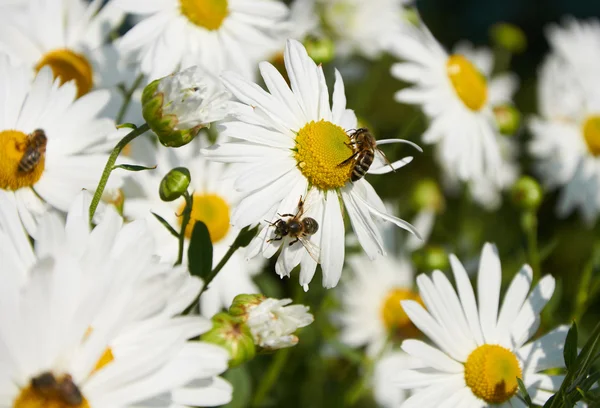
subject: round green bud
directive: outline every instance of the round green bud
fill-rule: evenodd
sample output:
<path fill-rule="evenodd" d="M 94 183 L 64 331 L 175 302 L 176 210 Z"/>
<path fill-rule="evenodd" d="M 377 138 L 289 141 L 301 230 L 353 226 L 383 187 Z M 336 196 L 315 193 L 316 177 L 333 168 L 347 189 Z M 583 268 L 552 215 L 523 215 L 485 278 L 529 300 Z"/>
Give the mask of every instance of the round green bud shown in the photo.
<path fill-rule="evenodd" d="M 511 197 L 514 205 L 523 210 L 537 210 L 541 204 L 543 197 L 543 190 L 539 183 L 531 177 L 527 176 L 523 176 L 512 186 Z"/>
<path fill-rule="evenodd" d="M 318 38 L 309 36 L 305 39 L 304 44 L 308 54 L 317 64 L 324 64 L 332 61 L 335 56 L 335 47 L 333 42 L 331 39 L 324 37 Z"/>
<path fill-rule="evenodd" d="M 433 179 L 426 178 L 419 181 L 412 192 L 411 201 L 413 208 L 417 211 L 424 209 L 432 209 L 436 212 L 439 213 L 443 211 L 445 207 L 445 200 L 437 182 Z"/>
<path fill-rule="evenodd" d="M 159 195 L 162 200 L 168 202 L 176 200 L 186 192 L 189 186 L 191 179 L 190 173 L 188 169 L 183 167 L 177 167 L 168 172 L 161 181 L 159 188 Z"/>
<path fill-rule="evenodd" d="M 233 299 L 232 304 L 229 309 L 229 314 L 235 317 L 245 319 L 247 314 L 247 310 L 250 306 L 254 306 L 258 305 L 263 302 L 267 298 L 261 294 L 240 294 Z"/>
<path fill-rule="evenodd" d="M 491 37 L 494 44 L 503 48 L 512 53 L 522 53 L 527 48 L 527 39 L 523 31 L 518 27 L 512 24 L 506 23 L 497 23 L 491 27 L 490 32 Z"/>
<path fill-rule="evenodd" d="M 521 122 L 521 113 L 511 104 L 504 104 L 502 105 L 494 106 L 493 111 L 497 125 L 501 133 L 505 135 L 514 135 L 518 130 L 520 126 Z"/>
<path fill-rule="evenodd" d="M 444 270 L 449 268 L 449 258 L 444 248 L 438 245 L 428 245 L 416 251 L 412 254 L 412 258 L 415 265 L 419 270 L 427 271 L 438 270 Z"/>
<path fill-rule="evenodd" d="M 230 356 L 229 367 L 234 367 L 251 360 L 255 357 L 256 349 L 250 328 L 240 319 L 232 316 L 225 312 L 221 312 L 212 317 L 213 328 L 201 336 L 202 341 L 218 345 L 226 349 Z"/>

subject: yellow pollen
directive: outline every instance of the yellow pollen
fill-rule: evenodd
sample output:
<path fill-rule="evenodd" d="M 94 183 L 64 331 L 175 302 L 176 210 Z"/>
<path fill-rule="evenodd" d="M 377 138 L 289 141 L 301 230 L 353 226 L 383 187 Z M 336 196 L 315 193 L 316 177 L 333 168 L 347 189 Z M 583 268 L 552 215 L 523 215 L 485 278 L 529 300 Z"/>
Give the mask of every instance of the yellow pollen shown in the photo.
<path fill-rule="evenodd" d="M 19 165 L 27 149 L 29 140 L 28 135 L 22 132 L 14 130 L 6 130 L 0 132 L 0 189 L 16 191 L 21 188 L 33 186 L 40 178 L 44 172 L 45 156 L 43 155 L 31 171 L 23 172 L 19 170 Z"/>
<path fill-rule="evenodd" d="M 464 378 L 467 385 L 475 395 L 490 404 L 500 404 L 505 402 L 515 395 L 518 387 L 517 378 L 522 378 L 522 372 L 515 354 L 507 349 L 497 345 L 484 344 L 473 351 L 469 356 L 465 364 Z"/>
<path fill-rule="evenodd" d="M 52 70 L 54 78 L 59 78 L 61 85 L 69 81 L 74 80 L 77 87 L 77 97 L 81 97 L 90 91 L 93 86 L 93 69 L 89 61 L 81 54 L 72 51 L 68 49 L 58 49 L 49 52 L 42 57 L 35 67 L 37 73 L 45 66 L 49 66 Z"/>
<path fill-rule="evenodd" d="M 318 122 L 312 121 L 300 129 L 295 139 L 296 143 L 295 156 L 299 169 L 311 185 L 323 190 L 328 190 L 342 187 L 349 181 L 353 166 L 353 160 L 342 166 L 339 165 L 352 155 L 352 147 L 348 145 L 350 139 L 346 132 L 339 126 L 327 121 L 322 120 Z"/>
<path fill-rule="evenodd" d="M 446 64 L 447 73 L 457 95 L 468 108 L 474 111 L 478 111 L 483 107 L 487 100 L 487 83 L 485 78 L 472 63 L 463 56 L 456 54 L 449 57 Z"/>
<path fill-rule="evenodd" d="M 584 123 L 583 128 L 583 135 L 589 151 L 592 155 L 596 156 L 600 156 L 600 115 L 595 115 L 587 118 Z"/>
<path fill-rule="evenodd" d="M 193 205 L 190 220 L 186 229 L 185 234 L 187 238 L 191 238 L 194 224 L 198 220 L 205 223 L 209 232 L 213 244 L 218 242 L 226 236 L 230 227 L 230 210 L 229 206 L 225 200 L 216 194 L 194 194 L 193 199 Z M 180 223 L 184 217 L 182 215 L 186 204 L 184 202 L 178 210 Z"/>
<path fill-rule="evenodd" d="M 208 30 L 216 30 L 220 28 L 223 22 L 228 15 L 228 0 L 180 0 L 181 13 L 191 22 L 196 25 L 204 28 Z"/>
<path fill-rule="evenodd" d="M 402 288 L 394 288 L 389 291 L 387 296 L 382 304 L 381 311 L 381 316 L 388 331 L 393 332 L 403 338 L 412 337 L 416 337 L 418 334 L 418 330 L 413 324 L 401 305 L 400 301 L 407 300 L 413 300 L 421 303 L 421 300 L 418 294 L 408 289 Z"/>
<path fill-rule="evenodd" d="M 55 389 L 48 389 L 42 390 L 34 388 L 31 384 L 22 389 L 20 393 L 13 403 L 13 408 L 91 408 L 85 397 L 79 404 L 74 404 L 70 403 L 64 399 L 59 390 Z"/>

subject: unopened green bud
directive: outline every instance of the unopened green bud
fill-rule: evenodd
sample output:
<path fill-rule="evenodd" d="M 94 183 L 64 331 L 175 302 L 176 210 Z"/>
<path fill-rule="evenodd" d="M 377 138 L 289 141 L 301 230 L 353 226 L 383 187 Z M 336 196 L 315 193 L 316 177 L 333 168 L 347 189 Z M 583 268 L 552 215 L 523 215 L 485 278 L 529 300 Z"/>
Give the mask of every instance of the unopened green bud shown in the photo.
<path fill-rule="evenodd" d="M 236 318 L 224 312 L 221 312 L 212 317 L 213 328 L 201 336 L 201 340 L 210 343 L 218 345 L 224 348 L 228 351 L 230 356 L 229 367 L 234 367 L 253 359 L 256 353 L 256 349 L 250 328 L 244 323 L 242 319 Z"/>
<path fill-rule="evenodd" d="M 417 184 L 413 191 L 411 199 L 414 209 L 418 211 L 425 209 L 432 209 L 436 212 L 439 213 L 443 211 L 445 207 L 445 199 L 436 181 L 432 179 L 422 179 Z"/>
<path fill-rule="evenodd" d="M 199 67 L 191 67 L 182 71 L 156 80 L 147 85 L 142 94 L 142 113 L 146 122 L 159 139 L 162 144 L 168 147 L 180 147 L 192 141 L 201 129 L 208 127 L 210 123 L 224 118 L 227 112 L 227 101 L 230 95 L 222 90 L 217 79 Z"/>
<path fill-rule="evenodd" d="M 501 133 L 505 135 L 514 135 L 520 127 L 521 121 L 521 115 L 519 111 L 511 104 L 503 104 L 503 105 L 494 106 L 493 110 L 496 122 Z"/>
<path fill-rule="evenodd" d="M 181 167 L 177 167 L 168 172 L 161 181 L 159 188 L 159 195 L 161 200 L 169 202 L 177 199 L 183 195 L 187 190 L 191 180 L 190 172 L 187 168 Z"/>
<path fill-rule="evenodd" d="M 437 245 L 429 245 L 414 252 L 412 256 L 414 264 L 420 270 L 427 271 L 438 270 L 444 270 L 449 268 L 449 258 L 444 248 Z"/>
<path fill-rule="evenodd" d="M 539 183 L 531 177 L 527 176 L 523 176 L 514 184 L 511 192 L 514 205 L 523 210 L 537 210 L 541 204 L 543 197 L 543 190 Z"/>
<path fill-rule="evenodd" d="M 249 307 L 258 305 L 263 302 L 267 298 L 261 294 L 240 294 L 233 299 L 232 304 L 229 309 L 229 312 L 232 316 L 245 319 L 247 315 Z"/>
<path fill-rule="evenodd" d="M 527 48 L 527 39 L 523 31 L 518 27 L 512 24 L 506 23 L 497 23 L 491 27 L 490 33 L 492 40 L 495 44 L 507 50 L 512 53 L 522 53 Z"/>
<path fill-rule="evenodd" d="M 331 39 L 324 37 L 318 38 L 312 37 L 308 37 L 304 42 L 308 55 L 318 64 L 324 64 L 332 61 L 335 56 L 335 47 L 333 42 Z"/>

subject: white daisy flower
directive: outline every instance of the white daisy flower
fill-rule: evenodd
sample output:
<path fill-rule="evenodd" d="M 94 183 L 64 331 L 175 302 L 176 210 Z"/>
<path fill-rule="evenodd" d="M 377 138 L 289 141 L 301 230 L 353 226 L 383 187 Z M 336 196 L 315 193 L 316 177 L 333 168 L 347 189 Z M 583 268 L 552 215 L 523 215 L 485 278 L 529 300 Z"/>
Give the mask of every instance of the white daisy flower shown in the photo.
<path fill-rule="evenodd" d="M 236 120 L 222 124 L 222 136 L 238 139 L 234 142 L 218 144 L 204 151 L 209 159 L 223 162 L 238 163 L 231 171 L 236 178 L 234 187 L 243 195 L 230 220 L 237 228 L 267 221 L 257 237 L 248 247 L 248 256 L 253 257 L 261 253 L 268 258 L 273 256 L 279 248 L 283 248 L 276 264 L 276 271 L 281 276 L 288 276 L 296 265 L 301 264 L 300 283 L 306 291 L 319 262 L 322 266 L 324 287 L 335 287 L 341 275 L 344 258 L 344 231 L 343 208 L 345 208 L 361 245 L 372 259 L 385 252 L 377 221 L 383 219 L 416 233 L 410 224 L 386 213 L 385 205 L 365 178 L 350 182 L 354 164 L 352 160 L 343 165 L 353 154 L 348 131 L 357 128 L 356 116 L 352 110 L 347 109 L 342 78 L 337 71 L 331 106 L 322 67 L 315 64 L 309 57 L 304 47 L 296 40 L 288 40 L 284 58 L 291 85 L 291 90 L 277 69 L 267 62 L 260 63 L 260 70 L 269 92 L 233 73 L 223 74 L 224 84 L 240 102 L 232 104 L 232 114 Z M 305 204 L 303 217 L 312 218 L 318 225 L 317 231 L 299 240 L 289 236 L 277 236 L 274 224 L 283 218 L 279 214 L 297 214 L 301 196 Z M 370 173 L 382 174 L 392 170 L 376 153 L 377 162 L 370 167 Z M 411 161 L 406 158 L 392 164 L 396 170 Z M 405 142 L 393 139 L 377 143 Z"/>
<path fill-rule="evenodd" d="M 397 92 L 396 99 L 400 103 L 419 104 L 431 122 L 423 137 L 425 143 L 436 144 L 437 154 L 444 169 L 456 169 L 452 171 L 462 180 L 467 181 L 482 177 L 501 187 L 502 183 L 502 153 L 498 143 L 499 131 L 494 118 L 493 107 L 509 101 L 516 86 L 516 80 L 511 74 L 502 74 L 490 79 L 493 63 L 490 51 L 482 51 L 465 56 L 465 48 L 458 49 L 456 53 L 449 55 L 435 39 L 425 26 L 421 25 L 408 30 L 396 37 L 391 51 L 405 61 L 392 66 L 392 75 L 415 85 Z"/>
<path fill-rule="evenodd" d="M 137 0 L 113 0 L 115 5 L 130 13 L 141 15 L 146 17 L 131 29 L 119 42 L 119 47 L 123 54 L 136 53 L 141 71 L 148 75 L 152 80 L 193 65 L 201 65 L 218 74 L 225 69 L 233 69 L 248 77 L 253 76 L 255 65 L 263 56 L 274 52 L 278 44 L 276 33 L 283 29 L 288 10 L 284 4 L 278 1 L 265 0 L 169 0 L 150 2 L 141 2 Z"/>
<path fill-rule="evenodd" d="M 146 219 L 157 243 L 156 251 L 163 261 L 174 263 L 178 255 L 178 241 L 155 217 L 152 213 L 159 215 L 179 232 L 181 227 L 182 217 L 185 201 L 183 197 L 171 202 L 163 202 L 158 194 L 160 184 L 163 177 L 174 167 L 186 167 L 190 171 L 191 179 L 189 190 L 193 193 L 193 207 L 190 222 L 186 230 L 186 239 L 191 236 L 195 220 L 201 220 L 207 225 L 213 245 L 213 266 L 216 266 L 228 250 L 239 233 L 239 229 L 230 226 L 230 218 L 232 210 L 238 201 L 238 194 L 233 188 L 230 181 L 221 179 L 227 167 L 220 163 L 208 162 L 202 157 L 198 156 L 199 140 L 177 149 L 169 149 L 155 146 L 147 142 L 142 147 L 146 152 L 138 155 L 133 151 L 134 157 L 138 157 L 148 165 L 156 165 L 157 169 L 138 173 L 126 184 L 125 191 L 127 198 L 124 205 L 124 216 L 130 219 Z M 258 289 L 251 277 L 261 269 L 262 263 L 250 262 L 246 260 L 243 251 L 237 251 L 213 280 L 200 299 L 201 313 L 209 317 L 229 306 L 236 295 L 246 293 L 259 293 Z M 183 253 L 187 254 L 188 239 Z"/>
<path fill-rule="evenodd" d="M 251 305 L 247 308 L 246 323 L 249 327 L 255 340 L 255 344 L 263 348 L 272 350 L 294 346 L 298 343 L 298 337 L 294 335 L 297 329 L 307 326 L 313 322 L 314 318 L 312 314 L 308 313 L 309 307 L 302 305 L 291 305 L 292 299 L 281 299 L 267 298 L 255 305 Z"/>
<path fill-rule="evenodd" d="M 77 86 L 77 96 L 80 97 L 93 89 L 114 87 L 120 82 L 133 80 L 130 72 L 128 76 L 123 69 L 117 69 L 120 65 L 117 53 L 112 45 L 106 43 L 110 33 L 120 25 L 125 13 L 110 4 L 102 7 L 102 1 L 66 0 L 30 0 L 24 20 L 5 15 L 8 22 L 0 26 L 0 49 L 5 50 L 16 63 L 31 67 L 32 73 L 38 72 L 44 67 L 50 67 L 55 77 L 60 79 L 61 83 L 73 80 Z M 119 97 L 113 88 L 115 111 L 120 106 L 116 101 Z"/>
<path fill-rule="evenodd" d="M 453 254 L 450 258 L 458 293 L 454 290 L 448 278 L 441 271 L 434 271 L 432 278 L 424 274 L 417 278 L 420 294 L 427 309 L 415 301 L 401 301 L 405 311 L 416 326 L 432 340 L 434 347 L 420 340 L 404 340 L 402 350 L 423 362 L 425 368 L 400 372 L 396 380 L 400 388 L 413 390 L 413 394 L 402 407 L 436 408 L 443 405 L 466 407 L 526 407 L 517 395 L 517 377 L 522 379 L 535 405 L 542 405 L 559 388 L 564 376 L 547 374 L 545 370 L 564 367 L 562 352 L 567 328 L 561 327 L 530 343 L 524 344 L 534 336 L 540 326 L 540 312 L 553 295 L 555 280 L 550 276 L 543 277 L 530 294 L 532 270 L 527 264 L 517 273 L 506 292 L 503 303 L 499 306 L 502 275 L 499 257 L 494 246 L 487 244 L 483 247 L 478 273 L 477 302 L 467 274 L 462 264 Z"/>
<path fill-rule="evenodd" d="M 228 355 L 224 349 L 206 343 L 186 341 L 209 330 L 211 322 L 199 316 L 175 317 L 191 302 L 203 284 L 190 276 L 185 269 L 158 263 L 152 254 L 153 241 L 142 221 L 122 227 L 122 220 L 114 210 L 107 210 L 103 220 L 90 232 L 88 217 L 89 198 L 80 193 L 68 215 L 66 225 L 53 213 L 46 214 L 39 227 L 39 238 L 33 251 L 16 217 L 17 210 L 12 195 L 0 191 L 0 242 L 11 242 L 19 247 L 18 253 L 3 245 L 0 251 L 2 281 L 0 311 L 0 359 L 3 363 L 0 372 L 0 406 L 18 408 L 35 406 L 112 407 L 130 407 L 157 397 L 166 398 L 164 407 L 176 404 L 211 406 L 226 403 L 231 400 L 231 386 L 216 376 L 227 368 Z M 194 367 L 182 371 L 181 366 Z"/>
<path fill-rule="evenodd" d="M 37 220 L 51 208 L 66 212 L 75 196 L 83 189 L 95 190 L 108 156 L 99 149 L 115 131 L 114 122 L 107 118 L 99 118 L 99 113 L 109 101 L 109 91 L 94 91 L 76 100 L 76 87 L 74 83 L 68 83 L 60 87 L 58 79 L 53 82 L 51 68 L 44 67 L 32 83 L 26 70 L 11 66 L 5 57 L 0 56 L 0 171 L 0 189 L 8 191 L 16 197 L 20 218 L 30 234 L 35 237 Z M 119 186 L 119 175 L 115 174 L 109 181 L 109 188 Z"/>
<path fill-rule="evenodd" d="M 410 263 L 404 258 L 385 257 L 372 261 L 364 256 L 354 256 L 349 259 L 349 265 L 352 271 L 351 278 L 343 282 L 340 293 L 340 298 L 342 311 L 335 316 L 341 325 L 340 338 L 342 342 L 352 347 L 359 347 L 366 346 L 367 355 L 373 357 L 382 351 L 390 336 L 402 339 L 415 336 L 419 333 L 399 304 L 402 299 L 420 300 L 418 294 L 413 291 L 413 269 Z"/>
<path fill-rule="evenodd" d="M 600 83 L 591 72 L 600 69 L 600 61 L 586 56 L 596 55 L 600 41 L 600 28 L 597 21 L 588 23 L 578 23 L 571 20 L 565 29 L 554 27 L 550 30 L 553 49 L 541 67 L 538 91 L 539 111 L 540 117 L 531 117 L 528 124 L 534 138 L 528 147 L 533 156 L 537 158 L 536 171 L 548 189 L 562 188 L 556 213 L 561 217 L 565 217 L 578 208 L 585 222 L 591 225 L 597 219 L 600 207 Z M 567 50 L 566 41 L 571 43 L 571 49 Z"/>
<path fill-rule="evenodd" d="M 330 30 L 335 43 L 336 53 L 342 56 L 348 56 L 355 52 L 371 59 L 375 59 L 390 48 L 391 40 L 407 23 L 404 17 L 404 5 L 409 2 L 405 0 L 376 0 L 367 2 L 360 0 L 317 0 L 325 26 Z"/>

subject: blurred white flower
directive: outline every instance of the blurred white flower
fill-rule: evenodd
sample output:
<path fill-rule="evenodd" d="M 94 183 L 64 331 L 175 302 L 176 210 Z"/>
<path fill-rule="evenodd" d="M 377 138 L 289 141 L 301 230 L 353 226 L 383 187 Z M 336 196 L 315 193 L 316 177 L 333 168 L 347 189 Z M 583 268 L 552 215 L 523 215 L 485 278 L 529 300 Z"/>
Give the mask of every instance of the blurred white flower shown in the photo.
<path fill-rule="evenodd" d="M 419 368 L 422 364 L 416 359 L 404 352 L 399 351 L 391 351 L 387 352 L 375 362 L 372 384 L 374 398 L 378 405 L 384 408 L 401 408 L 405 400 L 408 398 L 409 392 L 398 388 L 395 381 L 398 374 L 402 371 L 408 369 Z"/>
<path fill-rule="evenodd" d="M 395 96 L 398 102 L 420 105 L 423 111 L 430 120 L 430 124 L 423 136 L 424 143 L 436 144 L 436 154 L 445 172 L 450 170 L 452 178 L 468 181 L 483 179 L 500 189 L 506 186 L 504 167 L 504 161 L 512 158 L 504 157 L 498 141 L 500 136 L 493 112 L 493 107 L 510 101 L 517 84 L 516 78 L 511 74 L 501 74 L 490 79 L 493 63 L 491 52 L 487 50 L 474 50 L 469 46 L 459 47 L 454 54 L 449 55 L 435 39 L 426 27 L 422 25 L 405 30 L 394 39 L 392 53 L 404 61 L 393 66 L 391 75 L 415 85 L 399 91 Z"/>
<path fill-rule="evenodd" d="M 145 17 L 139 22 L 119 40 L 119 48 L 124 55 L 135 54 L 141 70 L 152 80 L 193 65 L 201 65 L 217 74 L 226 69 L 234 70 L 248 77 L 252 77 L 256 68 L 256 63 L 266 55 L 274 53 L 278 47 L 278 34 L 283 31 L 288 9 L 282 2 L 267 0 L 170 0 L 155 2 L 141 2 L 137 0 L 113 0 L 113 3 L 124 11 Z"/>
<path fill-rule="evenodd" d="M 293 346 L 298 343 L 298 338 L 294 334 L 297 329 L 307 326 L 313 322 L 314 318 L 312 314 L 308 313 L 309 307 L 302 305 L 291 305 L 292 299 L 281 299 L 267 298 L 258 303 L 247 308 L 246 323 L 250 328 L 254 337 L 256 345 L 268 349 L 279 349 Z"/>
<path fill-rule="evenodd" d="M 323 273 L 323 286 L 329 288 L 336 286 L 340 278 L 344 260 L 344 222 L 342 212 L 345 208 L 361 245 L 370 257 L 385 253 L 378 222 L 383 219 L 416 234 L 411 224 L 387 214 L 382 201 L 372 187 L 364 178 L 351 183 L 350 177 L 354 167 L 348 131 L 358 128 L 355 113 L 346 107 L 346 100 L 342 77 L 337 71 L 332 104 L 322 68 L 310 59 L 305 48 L 296 40 L 288 40 L 284 57 L 291 88 L 273 65 L 263 61 L 259 67 L 269 92 L 231 72 L 225 73 L 222 77 L 226 87 L 240 102 L 231 104 L 234 120 L 223 123 L 222 135 L 238 140 L 216 145 L 202 152 L 211 160 L 237 164 L 231 170 L 235 188 L 242 194 L 242 198 L 232 215 L 232 224 L 240 228 L 262 222 L 263 228 L 248 248 L 248 256 L 253 257 L 262 253 L 268 259 L 282 248 L 276 264 L 276 272 L 281 276 L 289 276 L 293 268 L 300 264 L 300 283 L 306 291 L 320 262 Z M 294 218 L 277 214 L 296 214 L 300 212 L 299 197 L 305 204 L 300 218 L 311 217 L 319 226 L 315 233 L 302 235 L 300 240 L 288 234 L 278 234 L 275 224 Z M 369 169 L 369 173 L 384 174 L 405 165 L 411 161 L 405 158 L 388 165 L 376 154 L 375 161 Z M 401 143 L 405 140 L 390 139 L 379 143 Z"/>
<path fill-rule="evenodd" d="M 341 311 L 334 316 L 341 326 L 340 335 L 340 341 L 352 347 L 359 347 L 366 346 L 367 355 L 372 357 L 383 351 L 385 345 L 390 337 L 406 338 L 415 336 L 418 332 L 400 305 L 400 300 L 413 299 L 418 299 L 418 295 L 413 290 L 413 279 L 414 275 L 412 266 L 405 258 L 381 257 L 374 261 L 369 260 L 366 256 L 352 256 L 348 262 L 352 273 L 342 283 L 340 293 Z"/>
<path fill-rule="evenodd" d="M 586 22 L 567 20 L 565 27 L 551 26 L 548 32 L 552 49 L 541 67 L 538 88 L 539 117 L 531 117 L 528 124 L 534 137 L 529 146 L 530 153 L 537 159 L 536 170 L 547 188 L 562 188 L 556 212 L 561 217 L 565 217 L 578 208 L 585 222 L 592 225 L 597 218 L 600 208 L 600 83 L 597 76 L 600 66 L 600 60 L 597 56 L 600 49 L 600 24 L 597 19 Z"/>
<path fill-rule="evenodd" d="M 0 321 L 0 359 L 3 363 L 0 378 L 0 386 L 3 390 L 0 405 L 18 408 L 50 405 L 54 406 L 127 407 L 159 396 L 169 401 L 163 405 L 180 404 L 210 406 L 224 404 L 231 400 L 231 386 L 216 376 L 227 369 L 228 354 L 224 349 L 204 343 L 186 341 L 210 330 L 211 322 L 199 316 L 178 317 L 200 290 L 203 282 L 190 276 L 185 269 L 158 263 L 153 254 L 153 241 L 143 221 L 123 225 L 120 217 L 110 207 L 94 230 L 90 230 L 88 212 L 90 197 L 82 192 L 75 200 L 65 223 L 54 213 L 45 214 L 40 224 L 39 237 L 33 250 L 16 216 L 17 209 L 10 195 L 0 190 L 0 242 L 13 244 L 0 247 L 2 288 L 1 293 L 0 315 L 12 318 Z"/>
<path fill-rule="evenodd" d="M 405 11 L 404 6 L 409 1 L 401 0 L 374 0 L 370 1 L 356 0 L 317 0 L 318 8 L 321 13 L 326 27 L 331 30 L 336 49 L 336 54 L 347 56 L 355 52 L 371 59 L 377 58 L 385 51 L 389 51 L 392 38 L 408 24 L 403 15 Z"/>
<path fill-rule="evenodd" d="M 175 167 L 186 167 L 190 171 L 191 181 L 189 189 L 193 194 L 193 208 L 190 222 L 186 230 L 186 239 L 191 236 L 194 220 L 201 220 L 207 225 L 213 245 L 213 266 L 217 265 L 237 236 L 240 230 L 230 226 L 230 215 L 239 198 L 230 181 L 222 178 L 228 167 L 220 163 L 212 163 L 199 156 L 200 140 L 198 139 L 178 149 L 169 149 L 158 147 L 148 142 L 134 145 L 132 151 L 133 157 L 149 166 L 157 165 L 155 170 L 140 172 L 126 182 L 124 189 L 127 197 L 124 207 L 124 215 L 129 219 L 146 219 L 156 242 L 156 253 L 163 261 L 173 263 L 178 257 L 178 241 L 151 213 L 159 215 L 179 232 L 185 203 L 184 198 L 169 202 L 162 201 L 158 194 L 159 186 L 164 175 Z M 228 308 L 236 295 L 244 293 L 257 293 L 258 289 L 250 277 L 260 271 L 263 262 L 250 262 L 246 260 L 243 251 L 237 251 L 210 284 L 200 299 L 201 313 L 209 318 L 224 308 Z M 183 254 L 187 254 L 188 238 Z M 186 255 L 183 262 L 187 262 Z"/>
<path fill-rule="evenodd" d="M 434 271 L 432 277 L 422 274 L 417 279 L 420 294 L 425 306 L 410 300 L 402 301 L 402 306 L 414 324 L 433 341 L 433 346 L 419 340 L 404 340 L 402 349 L 422 363 L 424 368 L 404 370 L 398 374 L 397 383 L 403 389 L 413 390 L 413 394 L 402 407 L 436 408 L 444 404 L 451 406 L 474 407 L 523 406 L 517 394 L 518 389 L 517 378 L 521 378 L 534 404 L 543 405 L 560 386 L 564 376 L 546 374 L 548 369 L 564 367 L 563 349 L 567 328 L 561 327 L 529 343 L 524 344 L 537 333 L 540 323 L 540 312 L 553 295 L 556 281 L 550 276 L 543 277 L 531 292 L 532 272 L 527 264 L 518 272 L 507 289 L 503 302 L 500 307 L 500 291 L 502 276 L 500 260 L 494 246 L 487 244 L 483 248 L 478 273 L 477 302 L 465 268 L 453 254 L 450 258 L 458 292 L 454 290 L 446 275 L 439 271 Z"/>
<path fill-rule="evenodd" d="M 109 92 L 105 90 L 91 92 L 76 100 L 76 85 L 72 82 L 59 87 L 59 79 L 54 80 L 50 67 L 43 67 L 32 83 L 27 69 L 12 66 L 5 57 L 0 56 L 0 144 L 0 189 L 8 191 L 16 200 L 20 218 L 30 234 L 35 237 L 38 219 L 51 208 L 66 212 L 76 195 L 83 189 L 94 191 L 108 157 L 105 147 L 110 135 L 116 133 L 113 120 L 100 117 L 99 112 L 109 103 Z M 115 174 L 109 181 L 109 188 L 119 187 L 119 174 Z"/>

